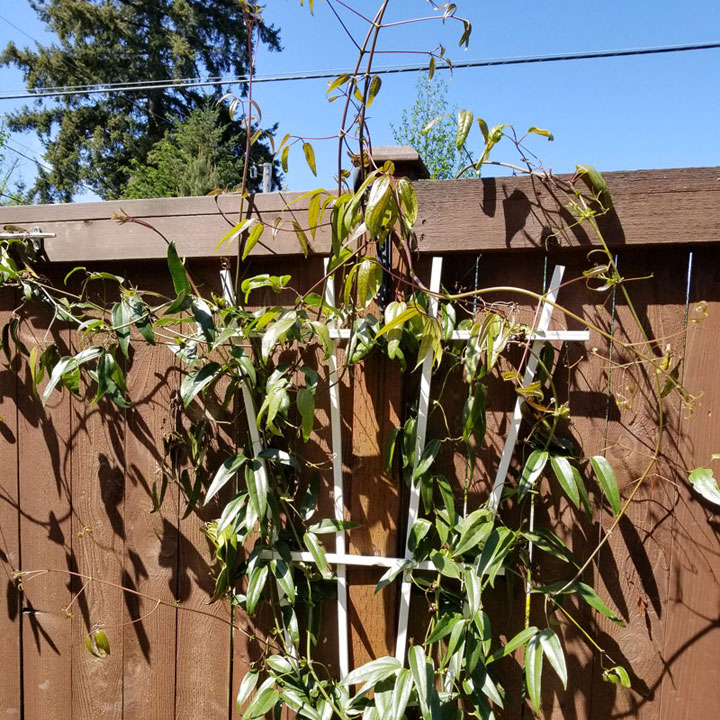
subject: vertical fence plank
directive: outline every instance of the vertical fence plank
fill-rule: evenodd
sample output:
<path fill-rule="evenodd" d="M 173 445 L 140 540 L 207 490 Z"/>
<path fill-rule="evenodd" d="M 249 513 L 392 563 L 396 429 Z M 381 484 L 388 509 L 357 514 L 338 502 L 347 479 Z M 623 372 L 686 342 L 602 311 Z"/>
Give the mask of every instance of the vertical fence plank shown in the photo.
<path fill-rule="evenodd" d="M 203 531 L 203 524 L 219 517 L 223 506 L 232 496 L 229 486 L 206 507 L 199 507 L 185 519 L 180 518 L 178 538 L 177 592 L 181 607 L 177 617 L 177 629 L 175 711 L 175 720 L 226 720 L 228 716 L 232 677 L 232 657 L 231 610 L 225 598 L 209 605 L 214 589 L 214 579 L 218 572 L 214 551 Z M 211 472 L 234 451 L 233 428 L 228 424 L 212 425 L 209 432 L 216 437 L 208 452 Z M 189 268 L 198 284 L 222 296 L 219 261 L 211 260 L 205 263 L 197 262 Z M 211 414 L 216 420 L 229 421 L 230 413 L 223 414 L 219 409 L 225 388 L 215 388 L 216 401 L 209 401 Z M 198 403 L 193 403 L 188 409 L 186 421 L 203 419 L 204 414 Z M 198 657 L 203 661 L 203 672 L 198 671 Z M 178 388 L 182 378 L 178 376 L 175 381 Z"/>
<path fill-rule="evenodd" d="M 70 604 L 70 577 L 63 572 L 75 569 L 72 553 L 72 495 L 70 402 L 67 391 L 53 393 L 44 407 L 32 389 L 32 381 L 27 367 L 23 367 L 18 376 L 18 416 L 21 529 L 23 548 L 23 569 L 50 569 L 58 571 L 39 576 L 24 583 L 23 651 L 24 718 L 31 720 L 47 717 L 48 707 L 52 707 L 54 716 L 61 720 L 70 720 L 72 716 L 71 700 L 72 644 L 71 621 L 62 607 Z M 46 311 L 39 311 L 23 329 L 22 338 L 28 349 L 38 346 L 43 351 L 50 318 Z M 67 331 L 63 329 L 46 338 L 48 342 L 56 342 L 61 353 L 67 352 Z M 76 606 L 70 606 L 67 613 L 79 610 Z"/>
<path fill-rule="evenodd" d="M 11 574 L 20 567 L 21 558 L 20 547 L 18 481 L 18 435 L 16 402 L 17 380 L 15 373 L 11 368 L 3 366 L 0 371 L 0 462 L 2 469 L 0 473 L 0 563 L 2 567 L 2 592 L 5 603 L 0 611 L 0 637 L 4 639 L 0 644 L 0 717 L 22 718 L 21 697 L 21 595 Z M 15 294 L 13 290 L 3 290 L 0 294 L 0 329 L 9 321 L 14 305 Z"/>
<path fill-rule="evenodd" d="M 132 343 L 135 351 L 126 377 L 134 407 L 127 411 L 125 518 L 127 529 L 123 585 L 153 598 L 174 602 L 177 590 L 178 519 L 179 489 L 170 477 L 160 510 L 153 512 L 152 492 L 154 484 L 160 494 L 163 481 L 161 472 L 165 439 L 171 442 L 175 422 L 172 398 L 178 384 L 170 351 L 164 346 L 151 347 L 141 341 Z M 124 716 L 129 719 L 138 718 L 157 720 L 174 717 L 177 609 L 125 592 L 124 637 Z M 157 292 L 172 292 L 149 273 L 134 272 L 133 281 L 140 287 L 150 287 Z"/>
<path fill-rule="evenodd" d="M 398 481 L 386 472 L 384 444 L 391 430 L 401 424 L 403 383 L 400 368 L 376 353 L 366 357 L 362 366 L 355 368 L 353 384 L 352 449 L 351 453 L 352 477 L 347 494 L 351 520 L 364 526 L 350 532 L 349 553 L 397 557 L 399 498 Z M 371 568 L 348 568 L 350 640 L 351 667 L 358 667 L 371 659 L 394 653 L 397 598 L 389 589 L 376 595 L 375 586 L 384 571 Z"/>
<path fill-rule="evenodd" d="M 711 464 L 710 456 L 720 448 L 717 418 L 720 413 L 720 393 L 717 388 L 717 379 L 720 372 L 720 356 L 717 345 L 720 334 L 720 275 L 717 262 L 717 250 L 707 249 L 693 252 L 693 276 L 691 281 L 688 336 L 684 380 L 691 393 L 702 393 L 698 406 L 685 423 L 681 444 L 681 460 L 672 477 L 677 484 L 679 496 L 675 511 L 668 614 L 665 620 L 664 672 L 662 686 L 661 719 L 686 720 L 713 714 L 720 703 L 717 656 L 720 643 L 720 512 L 717 506 L 707 502 L 688 486 L 687 470 L 697 467 L 714 467 L 716 478 L 719 474 L 716 461 Z M 707 302 L 706 311 L 696 311 L 696 304 L 701 301 Z"/>
<path fill-rule="evenodd" d="M 592 679 L 592 718 L 602 719 L 612 712 L 639 718 L 656 718 L 657 707 L 654 703 L 665 668 L 663 651 L 668 592 L 671 518 L 676 500 L 674 487 L 679 415 L 675 396 L 671 394 L 665 402 L 665 430 L 657 464 L 643 482 L 635 498 L 596 561 L 597 590 L 626 622 L 622 628 L 599 615 L 595 616 L 598 640 L 607 653 L 605 660 L 596 654 Z M 653 344 L 654 350 L 648 351 L 630 308 L 618 288 L 615 295 L 614 335 L 618 340 L 633 344 L 638 351 L 660 355 L 669 347 L 673 349 L 675 363 L 682 357 L 684 334 L 684 273 L 687 263 L 687 251 L 669 248 L 652 253 L 628 249 L 618 253 L 619 272 L 629 278 L 653 275 L 652 279 L 628 283 L 626 287 L 640 320 Z M 652 459 L 657 435 L 656 373 L 647 362 L 642 362 L 615 343 L 610 367 L 606 430 L 602 451 L 614 468 L 623 498 L 627 498 Z M 602 670 L 614 664 L 627 667 L 633 687 L 630 692 L 602 680 Z M 605 502 L 603 510 L 597 505 L 596 518 L 606 532 L 614 519 Z M 602 343 L 603 350 L 592 362 L 607 365 L 606 343 Z M 601 311 L 595 310 L 596 317 L 602 319 Z"/>
<path fill-rule="evenodd" d="M 110 720 L 121 720 L 123 712 L 123 632 L 124 603 L 122 590 L 124 547 L 127 531 L 124 515 L 124 452 L 125 428 L 124 415 L 105 400 L 90 406 L 84 398 L 72 402 L 71 416 L 73 443 L 72 452 L 73 502 L 73 554 L 79 572 L 105 582 L 91 582 L 76 602 L 73 626 L 72 718 L 101 716 Z M 85 647 L 85 637 L 98 623 L 104 624 L 112 653 L 104 658 L 93 657 Z M 73 584 L 74 592 L 80 591 L 83 581 Z"/>

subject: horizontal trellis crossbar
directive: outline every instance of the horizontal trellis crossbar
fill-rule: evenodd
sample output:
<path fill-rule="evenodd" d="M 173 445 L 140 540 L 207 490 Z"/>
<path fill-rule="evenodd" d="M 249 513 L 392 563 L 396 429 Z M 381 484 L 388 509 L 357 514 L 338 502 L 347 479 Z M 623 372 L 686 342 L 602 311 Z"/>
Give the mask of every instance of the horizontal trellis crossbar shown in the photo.
<path fill-rule="evenodd" d="M 189 257 L 211 257 L 236 251 L 235 245 L 217 250 L 217 244 L 237 218 L 240 205 L 239 195 L 212 196 L 10 207 L 0 207 L 0 226 L 13 225 L 57 236 L 45 238 L 46 254 L 51 262 L 81 262 L 164 258 L 167 250 L 166 240 L 145 225 L 154 227 L 167 239 L 176 241 L 180 254 Z M 539 183 L 515 177 L 459 180 L 415 181 L 419 215 L 415 228 L 420 253 L 429 253 L 511 251 L 543 247 L 553 220 L 560 217 L 555 211 L 537 213 L 538 199 L 551 209 L 552 200 Z M 612 192 L 615 210 L 598 220 L 608 245 L 666 245 L 720 243 L 720 167 L 649 171 L 609 172 L 604 175 Z M 248 214 L 271 225 L 277 217 L 286 220 L 276 238 L 254 248 L 253 256 L 300 255 L 301 249 L 292 230 L 292 220 L 302 222 L 307 218 L 308 198 L 299 200 L 304 192 L 256 194 L 248 204 Z M 313 252 L 326 255 L 330 249 L 330 231 L 327 223 L 317 228 L 313 245 Z M 575 237 L 557 239 L 560 244 L 585 248 L 590 242 L 580 234 Z M 143 224 L 117 221 L 124 215 L 141 220 Z"/>

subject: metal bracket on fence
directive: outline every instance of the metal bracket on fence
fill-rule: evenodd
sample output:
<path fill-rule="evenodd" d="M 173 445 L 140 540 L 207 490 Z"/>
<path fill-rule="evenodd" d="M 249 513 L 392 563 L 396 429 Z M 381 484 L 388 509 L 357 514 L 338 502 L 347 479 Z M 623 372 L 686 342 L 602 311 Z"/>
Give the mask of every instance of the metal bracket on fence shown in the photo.
<path fill-rule="evenodd" d="M 8 240 L 23 239 L 31 241 L 32 246 L 36 253 L 41 253 L 44 249 L 44 240 L 47 238 L 55 238 L 57 233 L 44 233 L 39 226 L 35 226 L 32 230 L 26 231 L 4 232 L 0 233 L 0 240 Z"/>

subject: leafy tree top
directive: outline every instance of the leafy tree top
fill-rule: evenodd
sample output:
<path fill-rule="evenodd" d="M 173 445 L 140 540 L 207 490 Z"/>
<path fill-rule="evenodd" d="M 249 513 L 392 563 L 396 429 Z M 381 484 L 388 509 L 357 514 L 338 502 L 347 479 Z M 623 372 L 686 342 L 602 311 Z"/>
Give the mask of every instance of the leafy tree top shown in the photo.
<path fill-rule="evenodd" d="M 20 48 L 11 42 L 0 55 L 0 64 L 14 64 L 23 71 L 28 89 L 154 80 L 170 80 L 207 75 L 245 74 L 248 68 L 247 45 L 248 26 L 240 3 L 235 0 L 114 0 L 28 0 L 42 22 L 57 36 L 57 42 L 46 47 Z M 53 170 L 41 170 L 29 196 L 42 202 L 69 201 L 82 186 L 90 188 L 106 199 L 118 198 L 128 181 L 132 159 L 143 163 L 154 144 L 162 139 L 174 119 L 184 120 L 204 97 L 198 89 L 180 87 L 86 95 L 68 95 L 27 105 L 7 118 L 10 130 L 36 131 L 46 147 L 45 157 Z M 278 31 L 259 22 L 250 25 L 255 44 L 258 40 L 279 51 Z"/>
<path fill-rule="evenodd" d="M 432 179 L 446 179 L 454 177 L 467 163 L 467 154 L 456 147 L 455 142 L 457 131 L 457 125 L 454 118 L 458 108 L 448 106 L 447 95 L 447 83 L 435 75 L 431 80 L 424 73 L 418 77 L 416 85 L 417 96 L 412 108 L 403 110 L 399 125 L 390 124 L 395 141 L 403 145 L 409 145 L 416 149 L 425 163 Z M 439 116 L 444 116 L 429 129 L 425 130 L 430 123 Z"/>

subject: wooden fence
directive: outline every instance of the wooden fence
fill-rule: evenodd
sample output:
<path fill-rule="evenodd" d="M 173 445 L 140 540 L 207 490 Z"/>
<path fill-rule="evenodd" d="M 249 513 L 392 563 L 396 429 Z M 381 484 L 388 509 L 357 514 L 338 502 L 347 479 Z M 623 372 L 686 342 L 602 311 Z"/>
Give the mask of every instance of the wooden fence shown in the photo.
<path fill-rule="evenodd" d="M 218 720 L 235 716 L 234 696 L 256 648 L 228 626 L 230 611 L 226 603 L 207 604 L 212 587 L 212 555 L 200 527 L 217 509 L 185 518 L 177 491 L 171 487 L 161 512 L 151 513 L 150 492 L 168 439 L 178 424 L 173 398 L 180 381 L 179 369 L 163 348 L 138 348 L 127 376 L 135 407 L 125 412 L 55 394 L 45 409 L 34 395 L 28 372 L 0 369 L 0 551 L 6 588 L 0 623 L 0 718 L 83 720 L 93 718 Z M 597 657 L 572 627 L 562 627 L 571 681 L 567 692 L 547 679 L 543 697 L 544 716 L 569 720 L 617 718 L 678 719 L 712 715 L 720 704 L 720 512 L 688 489 L 686 469 L 707 464 L 720 447 L 720 390 L 720 168 L 607 174 L 617 210 L 602 223 L 624 278 L 653 277 L 628 283 L 641 318 L 656 341 L 673 349 L 686 388 L 703 395 L 693 413 L 670 400 L 661 461 L 585 579 L 626 619 L 623 629 L 579 607 L 575 610 L 611 657 L 631 671 L 632 691 L 605 683 Z M 581 277 L 590 240 L 582 232 L 554 244 L 545 243 L 548 225 L 528 180 L 419 181 L 419 274 L 428 273 L 431 254 L 444 255 L 443 283 L 447 288 L 513 284 L 542 292 L 544 277 L 557 263 L 567 266 L 565 279 Z M 168 288 L 164 241 L 140 224 L 117 224 L 112 215 L 122 212 L 145 221 L 177 241 L 195 276 L 219 293 L 219 263 L 214 246 L 228 227 L 221 214 L 236 211 L 236 197 L 201 198 L 0 209 L 0 225 L 36 226 L 57 236 L 46 241 L 48 276 L 60 282 L 71 265 L 103 261 L 141 287 Z M 380 439 L 401 422 L 417 381 L 383 360 L 370 356 L 365 367 L 343 382 L 346 515 L 364 526 L 348 534 L 350 553 L 398 555 L 404 534 L 407 494 L 397 474 L 386 473 Z M 641 390 L 644 368 L 624 367 L 622 353 L 593 332 L 589 343 L 564 347 L 555 378 L 571 408 L 573 434 L 587 455 L 606 452 L 626 494 L 649 455 L 657 420 Z M 357 666 L 374 655 L 394 653 L 397 596 L 394 590 L 373 593 L 382 569 L 349 568 L 351 663 Z M 582 557 L 611 523 L 596 497 L 593 519 L 582 520 L 543 483 L 538 512 Z M 561 289 L 560 303 L 629 342 L 640 340 L 619 293 L 607 301 L 579 281 Z M 301 288 L 318 275 L 329 238 L 319 230 L 310 260 L 298 259 L 293 241 L 281 240 L 270 251 L 260 248 L 249 272 L 289 272 Z M 474 477 L 472 502 L 484 502 L 502 449 L 513 395 L 498 386 L 488 418 L 488 438 Z M 523 626 L 523 598 L 509 598 L 500 586 L 493 599 L 508 637 Z M 520 718 L 521 667 L 511 657 L 501 671 L 513 696 L 503 717 Z M 83 642 L 91 624 L 105 623 L 112 654 L 101 661 L 88 653 Z M 337 662 L 332 598 L 325 604 L 321 656 L 332 667 Z M 48 333 L 70 348 L 70 333 L 39 316 L 33 320 L 36 338 Z M 316 431 L 305 452 L 311 462 L 326 457 L 330 430 Z M 68 579 L 67 569 L 93 574 L 98 581 L 69 608 L 63 609 L 82 585 Z M 254 211 L 268 217 L 283 212 L 280 195 L 257 196 Z M 462 413 L 461 382 L 450 381 L 443 389 L 445 405 Z M 11 575 L 16 569 L 53 569 L 29 581 L 18 593 Z M 0 325 L 6 324 L 15 302 L 11 291 L 0 292 Z M 448 474 L 463 463 L 460 448 L 442 457 Z M 159 605 L 121 590 L 123 586 L 181 606 Z M 432 414 L 429 432 L 444 435 L 440 416 Z M 517 296 L 520 309 L 530 317 L 535 307 Z M 331 513 L 330 489 L 323 494 L 327 516 Z M 330 469 L 322 472 L 322 483 L 332 488 Z M 566 329 L 565 319 L 555 315 L 554 328 Z"/>

